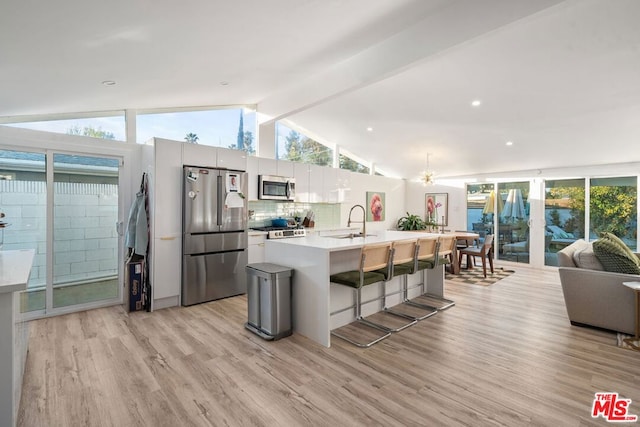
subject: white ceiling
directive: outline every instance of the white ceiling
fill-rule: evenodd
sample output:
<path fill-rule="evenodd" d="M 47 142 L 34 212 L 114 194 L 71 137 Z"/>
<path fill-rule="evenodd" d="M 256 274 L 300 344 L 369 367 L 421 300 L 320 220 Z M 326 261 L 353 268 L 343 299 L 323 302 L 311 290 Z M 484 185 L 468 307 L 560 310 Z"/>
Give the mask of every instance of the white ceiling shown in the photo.
<path fill-rule="evenodd" d="M 240 104 L 257 104 L 264 120 L 286 119 L 324 142 L 335 143 L 393 175 L 414 179 L 425 167 L 428 152 L 432 169 L 444 176 L 640 161 L 640 150 L 635 149 L 640 128 L 640 0 L 306 0 L 176 1 L 168 0 L 56 1 L 6 0 L 0 15 L 0 117 L 74 112 Z M 116 80 L 117 86 L 104 87 L 101 81 Z M 473 99 L 483 100 L 479 108 L 469 106 Z"/>

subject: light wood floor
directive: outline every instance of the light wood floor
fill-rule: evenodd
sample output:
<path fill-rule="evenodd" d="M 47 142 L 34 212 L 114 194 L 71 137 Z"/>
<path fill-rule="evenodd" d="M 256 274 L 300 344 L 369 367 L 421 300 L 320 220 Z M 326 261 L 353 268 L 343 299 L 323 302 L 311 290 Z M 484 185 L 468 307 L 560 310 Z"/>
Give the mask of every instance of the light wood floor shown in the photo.
<path fill-rule="evenodd" d="M 640 415 L 640 353 L 616 347 L 615 334 L 569 325 L 556 271 L 522 270 L 490 287 L 449 284 L 445 294 L 456 301 L 456 306 L 418 323 L 369 349 L 360 349 L 334 338 L 332 348 L 324 348 L 298 335 L 274 342 L 265 341 L 245 330 L 246 298 L 238 297 L 185 308 L 173 308 L 150 313 L 126 313 L 119 306 L 31 322 L 31 336 L 19 418 L 19 426 L 328 426 L 536 425 L 553 426 L 607 425 L 602 418 L 593 421 L 590 414 L 595 391 L 612 391 L 632 400 L 631 413 Z"/>

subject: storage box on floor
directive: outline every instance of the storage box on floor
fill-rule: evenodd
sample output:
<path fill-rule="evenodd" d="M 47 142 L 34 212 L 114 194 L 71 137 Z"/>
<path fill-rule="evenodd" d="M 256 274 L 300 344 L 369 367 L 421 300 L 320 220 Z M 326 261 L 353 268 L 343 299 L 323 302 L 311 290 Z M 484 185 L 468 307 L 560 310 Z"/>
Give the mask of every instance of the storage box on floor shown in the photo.
<path fill-rule="evenodd" d="M 144 309 L 144 301 L 143 297 L 144 291 L 144 260 L 139 260 L 135 261 L 129 261 L 126 265 L 126 282 L 128 291 L 127 294 L 127 299 L 128 303 L 127 306 L 129 311 L 138 311 Z"/>

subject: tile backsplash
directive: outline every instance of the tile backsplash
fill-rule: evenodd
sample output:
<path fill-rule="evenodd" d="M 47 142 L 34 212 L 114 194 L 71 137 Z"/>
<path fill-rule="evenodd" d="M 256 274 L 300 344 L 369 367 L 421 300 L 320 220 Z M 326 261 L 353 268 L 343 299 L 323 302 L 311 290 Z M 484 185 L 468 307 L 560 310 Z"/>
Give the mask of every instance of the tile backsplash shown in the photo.
<path fill-rule="evenodd" d="M 315 226 L 324 228 L 340 226 L 340 215 L 341 209 L 340 204 L 328 204 L 324 203 L 320 204 L 271 201 L 259 200 L 261 201 L 248 201 L 248 209 L 254 213 L 249 215 L 249 227 L 271 226 L 271 219 L 280 217 L 289 219 L 298 216 L 304 218 L 310 209 L 315 213 Z"/>

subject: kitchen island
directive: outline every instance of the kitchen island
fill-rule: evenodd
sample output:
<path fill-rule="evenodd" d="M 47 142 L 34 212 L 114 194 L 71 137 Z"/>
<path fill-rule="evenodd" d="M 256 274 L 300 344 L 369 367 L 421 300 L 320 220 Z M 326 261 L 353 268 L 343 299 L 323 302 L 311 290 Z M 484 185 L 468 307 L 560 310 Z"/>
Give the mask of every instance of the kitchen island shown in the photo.
<path fill-rule="evenodd" d="M 313 236 L 298 238 L 271 240 L 266 240 L 265 253 L 265 261 L 288 267 L 294 270 L 292 278 L 292 318 L 294 332 L 299 333 L 325 346 L 330 347 L 331 330 L 345 325 L 355 320 L 355 312 L 351 309 L 332 315 L 330 314 L 354 304 L 354 291 L 347 287 L 330 283 L 330 274 L 359 269 L 360 251 L 363 245 L 413 239 L 432 236 L 439 236 L 439 234 L 396 231 L 377 231 L 365 237 L 357 237 L 333 236 L 329 237 Z M 428 292 L 443 297 L 444 287 L 444 269 L 442 265 L 432 270 L 427 270 L 425 275 Z M 400 288 L 401 284 L 401 277 L 396 277 L 387 284 L 387 293 L 392 295 L 387 298 L 387 305 L 391 306 L 401 302 Z M 362 293 L 364 302 L 372 300 L 383 293 L 383 283 L 363 287 Z M 380 300 L 363 304 L 362 315 L 367 316 L 381 310 Z M 422 272 L 409 276 L 409 287 L 422 282 Z M 419 288 L 410 289 L 409 298 L 413 298 L 423 291 Z"/>
<path fill-rule="evenodd" d="M 23 321 L 20 311 L 20 292 L 26 289 L 35 253 L 35 250 L 17 250 L 13 251 L 0 251 L 0 392 L 0 426 L 16 426 L 18 408 L 20 401 L 22 381 L 28 345 L 28 324 Z"/>

